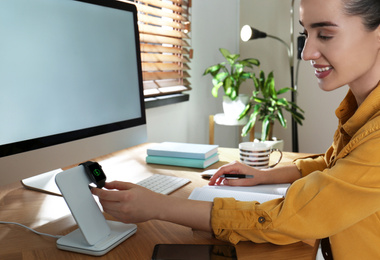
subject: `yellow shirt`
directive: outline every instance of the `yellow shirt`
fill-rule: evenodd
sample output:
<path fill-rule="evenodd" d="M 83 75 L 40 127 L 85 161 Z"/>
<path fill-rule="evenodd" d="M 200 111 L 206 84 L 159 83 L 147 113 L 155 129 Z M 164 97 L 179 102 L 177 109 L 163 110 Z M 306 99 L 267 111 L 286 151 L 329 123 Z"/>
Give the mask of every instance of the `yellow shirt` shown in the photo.
<path fill-rule="evenodd" d="M 353 95 L 350 90 L 335 113 L 339 119 L 339 125 L 332 145 L 325 154 L 302 159 L 295 161 L 303 176 L 291 185 L 284 199 L 278 199 L 262 203 L 236 201 L 232 198 L 218 198 L 214 200 L 211 224 L 217 238 L 236 244 L 240 241 L 249 240 L 258 243 L 268 242 L 281 245 L 309 239 L 320 239 L 329 236 L 334 259 L 380 259 L 380 83 L 366 99 L 359 108 Z"/>

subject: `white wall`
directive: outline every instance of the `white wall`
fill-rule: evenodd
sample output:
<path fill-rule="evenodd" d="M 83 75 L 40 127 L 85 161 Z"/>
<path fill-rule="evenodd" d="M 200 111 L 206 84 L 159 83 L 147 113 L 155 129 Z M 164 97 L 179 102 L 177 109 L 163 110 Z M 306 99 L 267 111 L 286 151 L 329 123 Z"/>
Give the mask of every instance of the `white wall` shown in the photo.
<path fill-rule="evenodd" d="M 308 62 L 302 61 L 299 69 L 298 94 L 297 98 L 299 106 L 305 110 L 305 120 L 303 126 L 298 126 L 299 136 L 299 152 L 324 153 L 332 142 L 332 137 L 337 126 L 337 120 L 335 116 L 335 110 L 347 92 L 346 86 L 334 92 L 326 93 L 319 89 L 316 78 L 313 70 Z M 282 0 L 240 0 L 240 26 L 248 24 L 260 30 L 272 35 L 279 37 L 289 43 L 290 41 L 290 12 L 291 0 L 284 1 Z M 246 58 L 251 57 L 258 58 L 262 64 L 261 68 L 268 72 L 274 70 L 276 83 L 278 88 L 290 86 L 290 75 L 288 61 L 285 47 L 279 41 L 269 38 L 250 41 L 245 43 L 240 42 L 240 51 L 242 56 Z M 275 134 L 280 138 L 285 139 L 285 150 L 291 151 L 291 120 L 288 114 L 288 129 L 283 129 L 277 124 L 275 128 Z M 299 23 L 299 6 L 300 0 L 295 0 L 295 39 L 303 30 Z M 290 94 L 286 97 L 290 99 Z"/>
<path fill-rule="evenodd" d="M 238 53 L 239 43 L 238 35 L 239 27 L 239 1 L 223 0 L 192 0 L 192 30 L 190 43 L 194 51 L 194 56 L 190 64 L 191 70 L 190 72 L 191 76 L 190 80 L 192 89 L 189 93 L 190 95 L 190 101 L 151 109 L 147 109 L 148 141 L 153 142 L 172 141 L 202 143 L 208 143 L 208 116 L 222 111 L 222 104 L 221 97 L 215 99 L 211 94 L 211 76 L 202 76 L 206 67 L 220 62 L 224 59 L 218 50 L 221 47 L 229 49 L 232 53 Z M 226 147 L 237 147 L 239 133 L 237 128 L 229 127 L 215 126 L 215 142 L 221 146 Z"/>
<path fill-rule="evenodd" d="M 281 38 L 287 42 L 290 42 L 290 8 L 291 0 L 242 0 L 238 1 L 224 0 L 193 0 L 192 14 L 192 38 L 191 43 L 194 50 L 194 57 L 191 63 L 191 81 L 193 89 L 190 93 L 190 101 L 147 110 L 148 138 L 149 142 L 174 141 L 208 143 L 208 115 L 217 113 L 222 111 L 221 98 L 216 99 L 211 96 L 211 87 L 210 76 L 202 76 L 203 71 L 207 67 L 223 60 L 218 50 L 220 46 L 236 53 L 240 52 L 242 58 L 254 57 L 260 59 L 262 64 L 261 68 L 268 72 L 274 70 L 277 87 L 290 86 L 290 81 L 288 60 L 285 48 L 280 42 L 270 38 L 257 40 L 244 43 L 239 40 L 239 32 L 242 25 L 249 24 L 261 30 Z M 299 136 L 299 152 L 322 153 L 328 148 L 332 141 L 332 137 L 337 125 L 335 110 L 347 92 L 346 87 L 334 92 L 326 93 L 319 89 L 313 70 L 308 62 L 302 61 L 299 69 L 298 92 L 298 105 L 305 110 L 306 119 L 302 126 L 298 126 Z M 215 142 L 224 147 L 237 147 L 239 132 L 237 128 L 215 125 Z M 276 136 L 285 140 L 285 151 L 291 151 L 291 118 L 287 114 L 288 128 L 283 130 L 277 123 L 275 129 Z M 300 0 L 295 0 L 295 39 L 302 30 L 298 22 L 298 12 Z M 252 86 L 246 82 L 241 91 L 250 94 Z M 290 99 L 290 94 L 285 96 Z"/>

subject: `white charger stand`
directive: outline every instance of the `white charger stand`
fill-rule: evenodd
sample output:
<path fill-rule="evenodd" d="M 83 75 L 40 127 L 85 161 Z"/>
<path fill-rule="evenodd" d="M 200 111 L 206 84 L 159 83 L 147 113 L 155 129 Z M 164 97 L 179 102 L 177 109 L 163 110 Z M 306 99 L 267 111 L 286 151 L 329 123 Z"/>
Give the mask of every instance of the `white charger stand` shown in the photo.
<path fill-rule="evenodd" d="M 56 183 L 60 190 L 79 228 L 65 236 L 57 240 L 57 246 L 59 249 L 97 256 L 104 255 L 136 232 L 137 226 L 133 224 L 126 224 L 119 222 L 106 220 L 93 197 L 89 187 L 91 181 L 87 175 L 83 166 L 78 166 L 71 169 L 58 173 L 55 178 Z"/>

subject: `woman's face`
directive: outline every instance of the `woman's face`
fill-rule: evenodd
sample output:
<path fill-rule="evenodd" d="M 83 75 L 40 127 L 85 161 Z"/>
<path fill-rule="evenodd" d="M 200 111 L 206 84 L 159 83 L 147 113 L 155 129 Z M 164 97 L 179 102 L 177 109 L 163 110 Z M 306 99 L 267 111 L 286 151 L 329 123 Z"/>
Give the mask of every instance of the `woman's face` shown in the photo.
<path fill-rule="evenodd" d="M 370 32 L 366 30 L 360 16 L 348 16 L 344 14 L 342 0 L 301 0 L 300 13 L 300 22 L 304 26 L 306 37 L 306 41 L 302 56 L 304 60 L 310 60 L 315 72 L 320 88 L 326 91 L 330 91 L 338 88 L 344 85 L 348 84 L 354 93 L 358 92 L 370 92 L 376 86 L 380 79 L 380 29 Z"/>

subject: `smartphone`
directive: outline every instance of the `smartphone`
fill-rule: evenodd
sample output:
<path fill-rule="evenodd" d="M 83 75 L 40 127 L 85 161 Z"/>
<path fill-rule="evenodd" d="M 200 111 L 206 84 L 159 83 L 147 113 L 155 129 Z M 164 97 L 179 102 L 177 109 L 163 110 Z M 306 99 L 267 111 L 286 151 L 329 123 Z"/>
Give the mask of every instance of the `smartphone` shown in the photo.
<path fill-rule="evenodd" d="M 234 246 L 230 245 L 206 245 L 184 244 L 157 244 L 154 248 L 152 260 L 191 260 L 209 260 L 213 259 L 224 260 L 237 260 L 236 250 Z"/>

